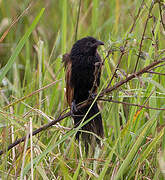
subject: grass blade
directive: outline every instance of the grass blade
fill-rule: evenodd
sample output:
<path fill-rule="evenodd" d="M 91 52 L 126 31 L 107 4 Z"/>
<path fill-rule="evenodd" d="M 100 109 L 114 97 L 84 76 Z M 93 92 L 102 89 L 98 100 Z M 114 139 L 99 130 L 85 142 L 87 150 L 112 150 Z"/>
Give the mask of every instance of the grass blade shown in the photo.
<path fill-rule="evenodd" d="M 9 59 L 8 63 L 5 66 L 0 73 L 0 82 L 1 82 L 9 70 L 12 66 L 12 65 L 16 59 L 23 47 L 26 42 L 34 29 L 35 29 L 36 26 L 43 14 L 45 9 L 43 7 L 40 12 L 36 17 L 29 28 L 28 29 L 27 31 L 19 42 L 14 51 L 13 52 L 13 53 Z"/>

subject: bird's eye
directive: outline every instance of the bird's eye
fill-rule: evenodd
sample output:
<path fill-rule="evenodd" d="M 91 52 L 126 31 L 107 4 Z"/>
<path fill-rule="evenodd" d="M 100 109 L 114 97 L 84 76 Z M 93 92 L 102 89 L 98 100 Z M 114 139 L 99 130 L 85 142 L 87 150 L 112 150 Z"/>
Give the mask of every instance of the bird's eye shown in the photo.
<path fill-rule="evenodd" d="M 90 42 L 86 42 L 88 43 L 85 45 L 90 46 L 92 45 L 92 42 L 88 41 Z"/>

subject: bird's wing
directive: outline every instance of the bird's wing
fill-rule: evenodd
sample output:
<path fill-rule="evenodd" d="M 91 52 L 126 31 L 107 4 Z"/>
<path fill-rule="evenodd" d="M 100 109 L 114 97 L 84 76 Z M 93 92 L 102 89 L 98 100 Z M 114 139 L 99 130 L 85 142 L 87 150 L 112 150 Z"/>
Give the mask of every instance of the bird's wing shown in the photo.
<path fill-rule="evenodd" d="M 65 68 L 65 73 L 66 89 L 66 95 L 67 101 L 70 107 L 71 107 L 74 95 L 74 88 L 71 83 L 71 77 L 72 69 L 71 71 L 72 66 L 72 62 L 71 62 L 69 54 L 64 54 L 63 57 L 63 61 Z"/>

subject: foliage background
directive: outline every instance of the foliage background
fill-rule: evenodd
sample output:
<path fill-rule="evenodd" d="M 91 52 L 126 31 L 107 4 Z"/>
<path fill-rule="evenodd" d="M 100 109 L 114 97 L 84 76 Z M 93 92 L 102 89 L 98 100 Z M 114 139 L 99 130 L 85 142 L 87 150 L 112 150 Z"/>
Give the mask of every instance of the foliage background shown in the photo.
<path fill-rule="evenodd" d="M 0 75 L 2 77 L 3 67 L 7 64 L 9 70 L 1 82 L 0 97 L 0 139 L 1 149 L 5 150 L 9 144 L 15 140 L 29 133 L 29 126 L 34 130 L 49 122 L 54 118 L 57 118 L 60 114 L 67 106 L 64 93 L 65 83 L 64 76 L 64 70 L 62 62 L 62 55 L 70 50 L 77 37 L 79 39 L 85 36 L 93 36 L 105 42 L 105 47 L 99 50 L 103 59 L 109 50 L 114 51 L 105 61 L 101 81 L 100 89 L 105 88 L 112 76 L 121 54 L 121 49 L 126 41 L 128 41 L 125 54 L 122 58 L 120 66 L 120 71 L 117 71 L 117 76 L 112 82 L 111 86 L 125 78 L 125 75 L 133 73 L 138 56 L 141 39 L 144 38 L 140 55 L 137 71 L 156 60 L 164 57 L 164 50 L 165 30 L 161 21 L 159 4 L 162 4 L 162 14 L 164 18 L 164 1 L 155 1 L 149 20 L 148 15 L 152 0 L 145 0 L 142 7 L 142 0 L 136 0 L 132 1 L 128 0 L 87 0 L 81 1 L 77 35 L 76 37 L 76 26 L 80 1 L 76 0 L 42 0 L 35 1 L 23 0 L 0 0 L 0 38 L 6 32 L 6 36 L 0 43 Z M 23 143 L 2 155 L 0 161 L 0 175 L 2 179 L 28 178 L 43 179 L 146 179 L 163 179 L 164 165 L 164 127 L 165 113 L 161 110 L 140 109 L 140 107 L 131 106 L 106 102 L 100 102 L 99 104 L 104 123 L 105 138 L 101 150 L 97 147 L 94 153 L 90 152 L 87 157 L 84 152 L 83 143 L 81 146 L 74 139 L 74 130 L 69 131 L 73 126 L 71 118 L 68 117 L 55 126 L 48 129 L 33 137 L 32 142 Z M 140 78 L 136 78 L 110 94 L 114 100 L 160 108 L 165 108 L 165 77 L 161 74 L 145 74 Z M 12 55 L 16 54 L 16 48 L 20 40 L 30 27 L 36 16 L 37 16 L 43 7 L 45 10 L 34 30 L 27 41 L 23 41 L 25 44 L 19 55 L 17 55 L 10 67 L 8 64 Z M 43 90 L 39 89 L 57 80 L 56 84 Z M 162 65 L 161 67 L 155 70 L 159 73 L 164 73 L 165 69 Z M 21 99 L 11 107 L 5 107 L 9 104 L 16 101 L 17 99 Z M 131 33 L 129 33 L 132 25 L 136 20 L 136 25 Z M 148 22 L 146 28 L 145 36 L 142 35 L 148 18 Z M 28 97 L 28 95 L 35 92 L 38 88 L 40 92 Z M 140 9 L 139 18 L 135 18 Z M 15 20 L 22 14 L 18 21 Z M 29 156 L 33 156 L 32 160 Z M 12 27 L 7 31 L 10 26 Z"/>

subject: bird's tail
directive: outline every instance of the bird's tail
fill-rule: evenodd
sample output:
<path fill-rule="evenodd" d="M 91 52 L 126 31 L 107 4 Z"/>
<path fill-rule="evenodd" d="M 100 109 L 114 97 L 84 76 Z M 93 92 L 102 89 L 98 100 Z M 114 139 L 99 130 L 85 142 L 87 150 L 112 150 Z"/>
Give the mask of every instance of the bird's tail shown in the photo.
<path fill-rule="evenodd" d="M 80 140 L 79 139 L 80 134 L 83 141 L 84 141 L 86 145 L 92 143 L 93 139 L 96 139 L 97 143 L 100 144 L 100 140 L 95 136 L 90 133 L 91 132 L 95 134 L 100 137 L 103 137 L 104 133 L 103 130 L 102 118 L 100 112 L 99 114 L 99 109 L 97 103 L 96 101 L 93 106 L 92 106 L 85 119 L 84 122 L 87 120 L 91 119 L 90 121 L 81 128 L 81 130 L 88 131 L 90 132 L 84 132 L 78 131 L 76 135 L 76 139 Z M 82 108 L 83 109 L 77 111 L 74 115 L 74 119 L 75 127 L 77 127 L 81 122 L 83 118 L 86 114 L 91 105 L 87 105 L 86 107 Z"/>

